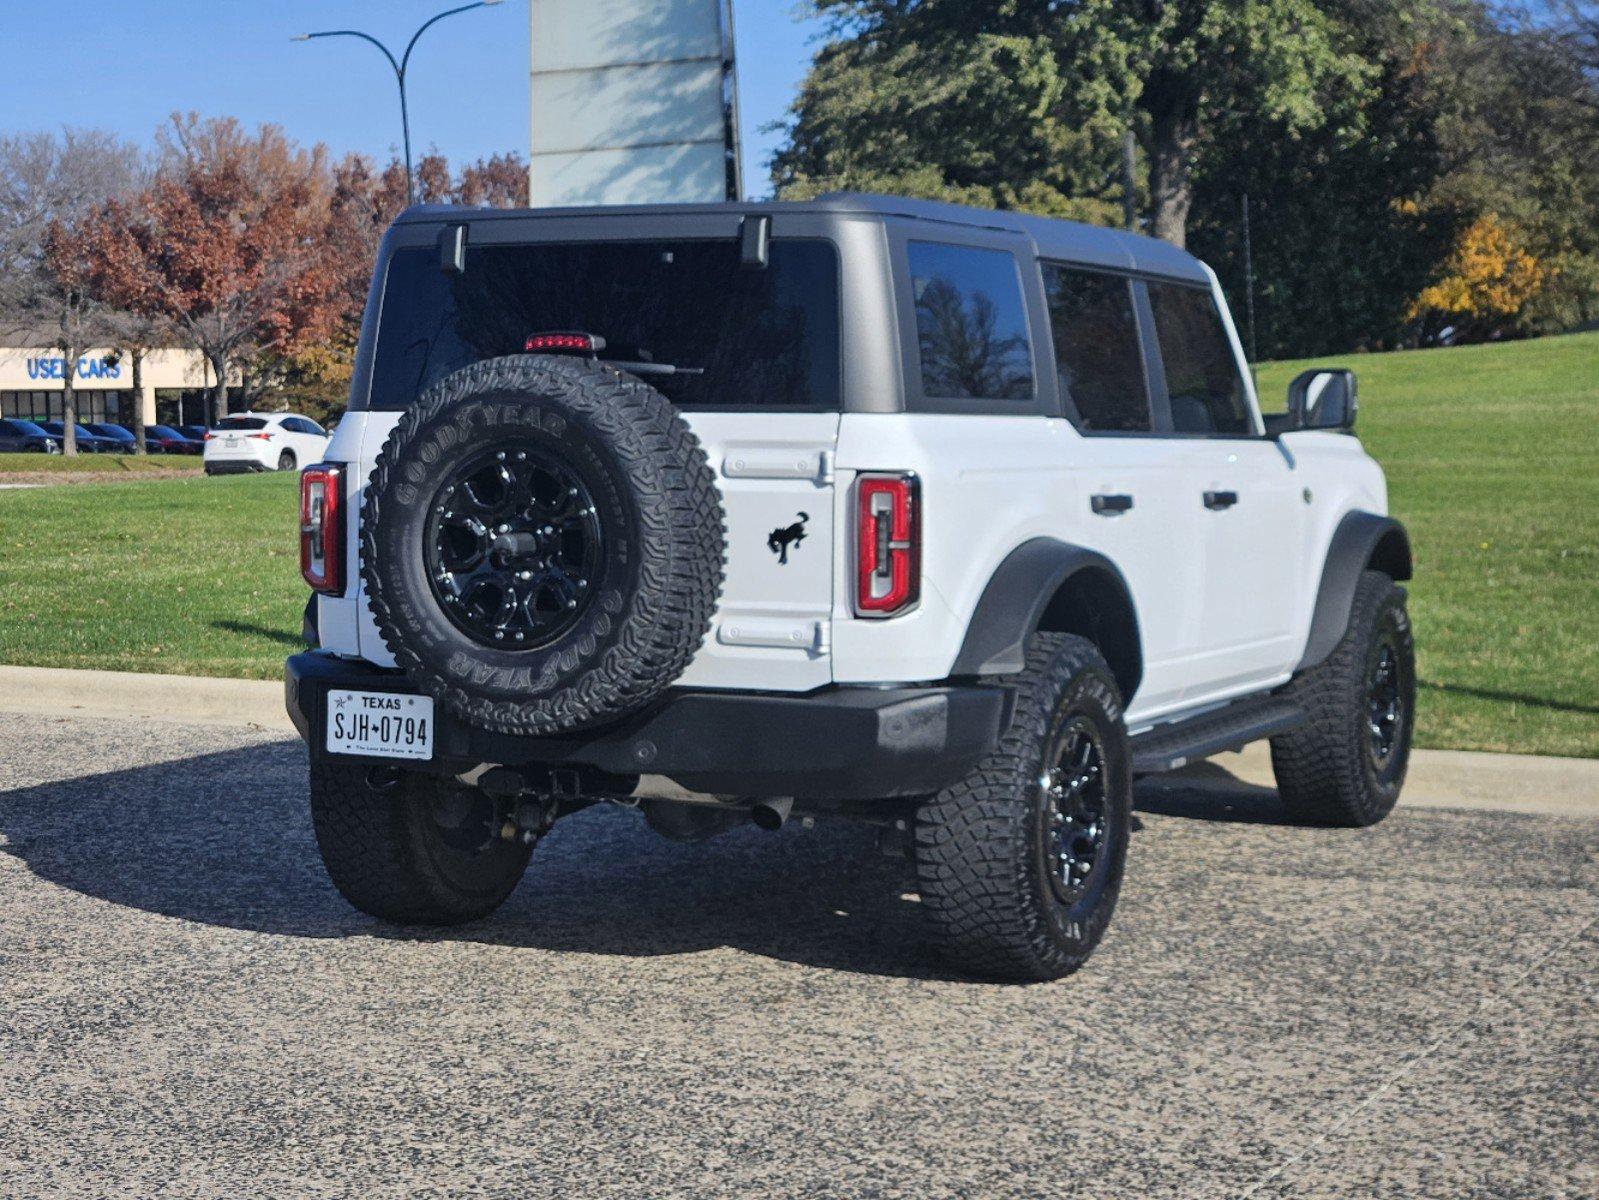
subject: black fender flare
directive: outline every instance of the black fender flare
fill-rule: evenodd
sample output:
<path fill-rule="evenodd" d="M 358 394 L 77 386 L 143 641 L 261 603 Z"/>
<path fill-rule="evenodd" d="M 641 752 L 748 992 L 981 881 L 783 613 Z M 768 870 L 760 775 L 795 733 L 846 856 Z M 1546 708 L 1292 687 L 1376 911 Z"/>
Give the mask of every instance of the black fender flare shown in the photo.
<path fill-rule="evenodd" d="M 1329 657 L 1347 630 L 1354 595 L 1361 573 L 1369 567 L 1383 571 L 1399 582 L 1411 579 L 1414 571 L 1409 537 L 1403 525 L 1393 518 L 1358 510 L 1347 513 L 1338 524 L 1326 554 L 1305 651 L 1296 671 L 1302 671 L 1315 666 Z"/>
<path fill-rule="evenodd" d="M 1041 536 L 1019 545 L 999 564 L 979 599 L 950 674 L 955 677 L 1012 674 L 1023 669 L 1027 640 L 1043 625 L 1048 609 L 1062 586 L 1085 571 L 1105 580 L 1107 586 L 1118 590 L 1131 624 L 1129 654 L 1117 656 L 1124 661 L 1112 665 L 1125 699 L 1130 699 L 1142 675 L 1142 654 L 1136 612 L 1126 580 L 1114 563 L 1096 550 Z"/>

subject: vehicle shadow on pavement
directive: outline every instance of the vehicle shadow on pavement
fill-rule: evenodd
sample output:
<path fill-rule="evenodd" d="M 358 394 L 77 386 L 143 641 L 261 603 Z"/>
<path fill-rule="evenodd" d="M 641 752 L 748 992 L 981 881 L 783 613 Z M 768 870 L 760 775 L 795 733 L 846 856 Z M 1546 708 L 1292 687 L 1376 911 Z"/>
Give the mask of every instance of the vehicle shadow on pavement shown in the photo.
<path fill-rule="evenodd" d="M 1241 781 L 1219 764 L 1206 761 L 1191 765 L 1170 775 L 1150 778 L 1141 782 L 1135 791 L 1135 810 L 1145 813 L 1227 823 L 1291 825 L 1276 789 Z"/>
<path fill-rule="evenodd" d="M 539 846 L 523 884 L 501 910 L 486 921 L 446 930 L 396 929 L 354 911 L 333 891 L 318 857 L 306 804 L 304 750 L 297 742 L 283 741 L 0 792 L 0 851 L 22 861 L 35 876 L 87 896 L 158 915 L 238 930 L 307 938 L 375 937 L 416 941 L 462 941 L 564 952 L 641 957 L 690 954 L 726 947 L 793 963 L 861 973 L 920 978 L 955 978 L 927 951 L 909 864 L 880 855 L 872 830 L 824 821 L 808 831 L 794 822 L 775 835 L 748 828 L 692 845 L 667 842 L 648 830 L 637 813 L 601 805 L 567 819 Z M 1183 815 L 1197 815 L 1199 799 L 1183 799 Z"/>

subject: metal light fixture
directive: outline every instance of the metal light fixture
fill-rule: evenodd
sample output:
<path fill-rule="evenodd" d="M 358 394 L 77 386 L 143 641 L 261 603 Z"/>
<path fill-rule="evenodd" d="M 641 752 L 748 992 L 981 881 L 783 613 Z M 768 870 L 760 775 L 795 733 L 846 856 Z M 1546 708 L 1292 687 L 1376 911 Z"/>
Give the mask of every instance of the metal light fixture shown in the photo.
<path fill-rule="evenodd" d="M 483 7 L 500 5 L 504 0 L 478 0 L 476 2 L 441 12 L 422 24 L 413 35 L 399 59 L 380 41 L 368 33 L 354 30 L 332 30 L 297 34 L 290 37 L 291 42 L 304 42 L 312 39 L 345 36 L 358 38 L 375 46 L 388 61 L 396 76 L 400 98 L 408 203 L 415 203 L 415 199 L 406 86 L 406 75 L 411 53 L 422 34 L 433 25 L 447 17 Z"/>

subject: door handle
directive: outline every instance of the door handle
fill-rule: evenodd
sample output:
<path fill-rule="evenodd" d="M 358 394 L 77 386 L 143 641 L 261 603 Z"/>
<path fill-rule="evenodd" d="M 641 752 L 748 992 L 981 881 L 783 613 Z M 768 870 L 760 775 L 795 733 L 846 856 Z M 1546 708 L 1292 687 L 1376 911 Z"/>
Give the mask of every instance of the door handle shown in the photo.
<path fill-rule="evenodd" d="M 1094 513 L 1102 515 L 1112 515 L 1126 512 L 1132 508 L 1134 501 L 1132 496 L 1127 494 L 1096 494 L 1091 497 L 1091 508 Z"/>
<path fill-rule="evenodd" d="M 1238 494 L 1234 491 L 1205 491 L 1203 495 L 1204 504 L 1206 508 L 1215 511 L 1230 508 L 1238 502 Z"/>

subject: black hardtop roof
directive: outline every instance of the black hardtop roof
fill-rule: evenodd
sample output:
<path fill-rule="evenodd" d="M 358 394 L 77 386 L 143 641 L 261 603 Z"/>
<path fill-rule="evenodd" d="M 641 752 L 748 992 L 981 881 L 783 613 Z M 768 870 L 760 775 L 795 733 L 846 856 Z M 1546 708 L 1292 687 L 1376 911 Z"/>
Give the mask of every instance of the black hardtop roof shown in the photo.
<path fill-rule="evenodd" d="M 805 201 L 771 201 L 516 209 L 425 204 L 407 208 L 396 223 L 593 216 L 635 217 L 706 214 L 747 215 L 793 213 L 879 216 L 1016 233 L 1030 238 L 1040 256 L 1127 269 L 1208 284 L 1210 279 L 1200 260 L 1169 243 L 1154 238 L 1068 220 L 933 201 L 864 193 L 838 192 Z"/>

